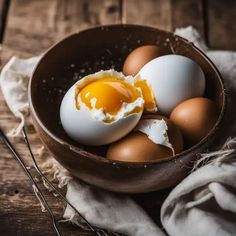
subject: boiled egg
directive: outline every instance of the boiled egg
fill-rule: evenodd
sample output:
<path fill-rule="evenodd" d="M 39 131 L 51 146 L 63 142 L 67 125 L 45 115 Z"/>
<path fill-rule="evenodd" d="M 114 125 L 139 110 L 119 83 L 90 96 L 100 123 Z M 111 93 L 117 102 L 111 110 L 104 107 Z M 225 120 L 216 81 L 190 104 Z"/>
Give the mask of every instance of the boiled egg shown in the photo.
<path fill-rule="evenodd" d="M 149 88 L 151 96 L 149 96 L 149 106 L 150 104 L 149 110 L 152 110 L 152 106 L 156 103 L 156 109 L 161 114 L 168 116 L 174 108 L 178 104 L 185 100 L 190 98 L 203 96 L 205 89 L 205 77 L 203 72 L 200 66 L 195 62 L 189 58 L 181 55 L 166 55 L 154 59 L 144 65 L 137 75 L 136 78 L 137 83 L 141 84 L 142 83 L 146 85 L 144 89 Z"/>
<path fill-rule="evenodd" d="M 210 131 L 216 123 L 219 115 L 219 111 L 215 102 L 207 98 L 199 97 L 195 98 L 189 99 L 179 104 L 171 113 L 170 117 L 171 121 L 179 127 L 184 137 L 186 145 L 190 147 L 198 142 L 206 136 Z"/>
<path fill-rule="evenodd" d="M 131 76 L 125 76 L 121 73 L 111 70 L 102 71 L 86 76 L 71 87 L 65 95 L 62 101 L 60 109 L 60 117 L 63 128 L 70 137 L 81 144 L 98 146 L 111 143 L 127 135 L 137 124 L 142 114 L 144 106 L 144 101 L 141 89 L 135 86 L 135 79 Z"/>
<path fill-rule="evenodd" d="M 157 57 L 162 55 L 159 47 L 155 45 L 145 45 L 137 48 L 130 52 L 126 59 L 125 59 L 123 67 L 123 73 L 126 75 L 130 75 L 135 76 L 140 70 L 144 65 L 153 59 Z"/>

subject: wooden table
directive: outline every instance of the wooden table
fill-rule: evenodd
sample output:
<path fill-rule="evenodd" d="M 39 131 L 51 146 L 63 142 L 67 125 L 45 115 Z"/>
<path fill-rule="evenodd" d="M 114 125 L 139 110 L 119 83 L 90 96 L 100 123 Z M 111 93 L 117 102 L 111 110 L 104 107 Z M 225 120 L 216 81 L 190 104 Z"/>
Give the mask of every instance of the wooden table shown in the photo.
<path fill-rule="evenodd" d="M 236 33 L 236 0 L 209 0 L 205 1 L 197 0 L 87 0 L 16 0 L 8 1 L 0 0 L 0 10 L 1 14 L 0 29 L 1 51 L 1 65 L 7 62 L 11 56 L 16 55 L 23 57 L 28 57 L 40 54 L 57 41 L 69 34 L 92 26 L 104 24 L 129 23 L 148 25 L 171 31 L 178 27 L 194 25 L 211 48 L 226 49 L 236 49 L 236 43 L 235 39 Z M 39 203 L 34 194 L 28 180 L 7 149 L 0 145 L 0 235 L 9 236 L 14 235 L 44 235 L 54 235 L 48 215 L 41 212 Z M 169 190 L 141 195 L 135 197 L 158 223 L 160 206 Z M 0 125 L 6 132 L 17 125 L 18 121 L 13 116 L 6 105 L 0 92 Z M 60 225 L 63 235 L 93 235 L 74 226 L 65 223 Z M 47 198 L 57 217 L 61 218 L 63 207 L 51 194 L 46 192 Z M 20 154 L 27 159 L 28 153 L 21 137 L 12 140 Z M 30 133 L 30 140 L 35 151 L 42 145 L 32 127 Z M 151 204 L 152 199 L 157 199 Z"/>

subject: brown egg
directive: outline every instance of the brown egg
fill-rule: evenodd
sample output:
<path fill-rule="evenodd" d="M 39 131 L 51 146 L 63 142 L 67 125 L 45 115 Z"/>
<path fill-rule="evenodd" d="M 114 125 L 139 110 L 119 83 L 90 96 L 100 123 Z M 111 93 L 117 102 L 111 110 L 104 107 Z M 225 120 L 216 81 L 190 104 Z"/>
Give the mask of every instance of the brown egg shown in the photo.
<path fill-rule="evenodd" d="M 126 75 L 130 75 L 135 76 L 140 70 L 144 65 L 153 59 L 161 55 L 159 47 L 158 47 L 154 45 L 146 45 L 137 48 L 130 53 L 127 57 L 124 63 L 123 68 L 123 73 Z"/>
<path fill-rule="evenodd" d="M 170 116 L 170 120 L 174 122 L 180 129 L 183 135 L 185 142 L 188 146 L 194 145 L 207 135 L 209 131 L 213 128 L 218 118 L 218 110 L 216 105 L 212 100 L 205 98 L 200 97 L 189 99 L 179 104 L 172 112 Z"/>
<path fill-rule="evenodd" d="M 134 131 L 122 139 L 110 145 L 107 154 L 107 158 L 113 160 L 132 162 L 143 162 L 159 160 L 168 158 L 173 156 L 173 153 L 171 149 L 165 146 L 157 144 L 150 140 L 147 135 L 138 131 Z M 176 154 L 181 152 L 183 149 L 183 141 L 182 136 L 178 128 L 168 119 L 162 116 L 154 115 L 148 115 L 142 119 L 157 119 L 159 120 L 164 119 L 167 123 L 168 129 L 167 133 L 170 141 L 174 149 Z"/>

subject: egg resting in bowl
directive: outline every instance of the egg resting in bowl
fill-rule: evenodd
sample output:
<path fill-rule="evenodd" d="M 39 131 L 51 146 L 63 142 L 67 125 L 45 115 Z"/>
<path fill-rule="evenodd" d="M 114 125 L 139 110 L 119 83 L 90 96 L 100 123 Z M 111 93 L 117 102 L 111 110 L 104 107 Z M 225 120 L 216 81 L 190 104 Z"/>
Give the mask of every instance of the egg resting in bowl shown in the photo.
<path fill-rule="evenodd" d="M 131 76 L 126 76 L 113 70 L 108 70 L 106 71 L 102 71 L 86 76 L 71 87 L 65 95 L 62 101 L 60 109 L 60 117 L 63 127 L 68 135 L 73 139 L 81 144 L 98 146 L 114 142 L 128 134 L 137 124 L 142 114 L 144 106 L 144 101 L 141 90 L 134 86 L 134 78 Z"/>

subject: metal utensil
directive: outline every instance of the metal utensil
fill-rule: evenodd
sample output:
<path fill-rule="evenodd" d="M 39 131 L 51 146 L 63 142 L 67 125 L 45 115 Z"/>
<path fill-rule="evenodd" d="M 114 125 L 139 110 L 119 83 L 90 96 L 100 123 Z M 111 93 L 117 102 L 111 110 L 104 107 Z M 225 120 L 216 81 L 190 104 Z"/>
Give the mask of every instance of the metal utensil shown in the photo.
<path fill-rule="evenodd" d="M 34 190 L 37 197 L 38 197 L 40 201 L 45 207 L 51 218 L 53 227 L 55 231 L 58 236 L 62 236 L 58 228 L 57 224 L 56 219 L 50 207 L 47 202 L 43 193 L 34 179 L 27 167 L 24 161 L 18 153 L 14 147 L 4 133 L 0 127 L 0 137 L 12 153 L 22 168 L 25 173 L 32 183 L 32 186 Z M 47 184 L 60 196 L 62 200 L 68 204 L 81 218 L 87 225 L 89 229 L 93 232 L 98 236 L 102 236 L 103 235 L 85 219 L 79 212 L 63 195 L 48 179 L 42 172 L 38 166 L 35 158 L 30 145 L 25 127 L 23 129 L 23 134 L 24 140 L 29 150 L 31 159 L 32 159 L 33 165 L 36 170 L 38 173 Z M 103 232 L 102 229 L 101 232 Z"/>

